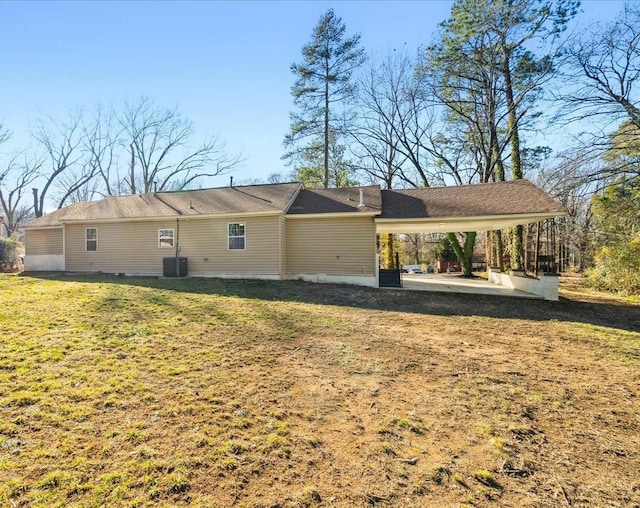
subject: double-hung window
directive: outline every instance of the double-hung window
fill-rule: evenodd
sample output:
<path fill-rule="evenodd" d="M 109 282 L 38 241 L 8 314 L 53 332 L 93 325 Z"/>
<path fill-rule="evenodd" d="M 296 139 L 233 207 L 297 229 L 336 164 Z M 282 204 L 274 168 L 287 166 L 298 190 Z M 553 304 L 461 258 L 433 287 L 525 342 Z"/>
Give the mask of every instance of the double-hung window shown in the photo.
<path fill-rule="evenodd" d="M 228 223 L 228 251 L 246 250 L 246 232 L 245 223 Z"/>
<path fill-rule="evenodd" d="M 174 247 L 174 229 L 158 229 L 158 248 L 170 248 Z"/>
<path fill-rule="evenodd" d="M 98 232 L 97 228 L 85 228 L 85 250 L 88 252 L 96 252 L 98 249 Z"/>

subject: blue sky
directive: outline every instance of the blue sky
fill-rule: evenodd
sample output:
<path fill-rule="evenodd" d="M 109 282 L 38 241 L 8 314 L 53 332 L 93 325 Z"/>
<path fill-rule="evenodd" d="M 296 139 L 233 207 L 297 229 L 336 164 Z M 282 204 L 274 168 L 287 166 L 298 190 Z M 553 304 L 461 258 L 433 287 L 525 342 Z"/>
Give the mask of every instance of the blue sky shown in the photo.
<path fill-rule="evenodd" d="M 346 2 L 302 1 L 200 1 L 196 2 L 144 1 L 0 2 L 0 66 L 3 78 L 0 82 L 0 122 L 15 133 L 13 141 L 1 148 L 5 152 L 29 143 L 29 132 L 38 117 L 45 115 L 63 119 L 75 108 L 122 102 L 148 96 L 164 107 L 175 107 L 195 124 L 197 137 L 203 139 L 218 133 L 231 151 L 243 151 L 246 161 L 235 174 L 236 180 L 265 179 L 270 173 L 287 171 L 281 160 L 283 138 L 289 127 L 289 113 L 292 108 L 290 89 L 293 82 L 289 64 L 300 59 L 300 49 L 309 39 L 312 30 L 321 15 L 332 6 L 346 24 L 348 34 L 361 33 L 363 47 L 369 52 L 379 54 L 404 45 L 412 52 L 429 41 L 439 22 L 447 18 L 452 1 L 367 1 Z M 613 18 L 622 8 L 622 1 L 585 1 L 579 23 Z M 207 184 L 214 186 L 225 184 L 228 177 Z"/>

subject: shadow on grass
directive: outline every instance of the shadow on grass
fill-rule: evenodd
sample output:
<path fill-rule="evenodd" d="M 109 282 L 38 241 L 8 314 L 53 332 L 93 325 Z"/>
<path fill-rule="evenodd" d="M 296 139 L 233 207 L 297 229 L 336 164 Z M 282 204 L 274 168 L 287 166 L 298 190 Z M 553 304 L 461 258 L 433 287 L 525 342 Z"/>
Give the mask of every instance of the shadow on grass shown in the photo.
<path fill-rule="evenodd" d="M 611 300 L 597 303 L 564 298 L 556 302 L 532 299 L 522 299 L 506 296 L 497 296 L 370 288 L 336 284 L 316 284 L 299 281 L 276 281 L 245 279 L 129 277 L 101 274 L 67 274 L 58 273 L 24 273 L 21 277 L 41 278 L 49 280 L 104 283 L 152 288 L 196 294 L 219 295 L 261 300 L 295 302 L 395 312 L 405 312 L 444 316 L 475 316 L 508 319 L 520 319 L 544 322 L 548 321 L 575 322 L 635 332 L 640 332 L 640 307 Z"/>

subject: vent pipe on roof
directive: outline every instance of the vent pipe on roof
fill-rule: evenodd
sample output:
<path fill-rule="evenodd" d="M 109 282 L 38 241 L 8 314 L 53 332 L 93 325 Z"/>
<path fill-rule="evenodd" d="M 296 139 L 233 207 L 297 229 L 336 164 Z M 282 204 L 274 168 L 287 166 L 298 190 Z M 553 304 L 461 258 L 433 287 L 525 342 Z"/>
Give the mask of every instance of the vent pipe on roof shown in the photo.
<path fill-rule="evenodd" d="M 364 192 L 362 188 L 359 189 L 360 199 L 358 205 L 359 208 L 362 207 L 366 206 L 364 202 Z"/>
<path fill-rule="evenodd" d="M 233 176 L 230 176 L 230 182 L 229 187 L 232 188 L 233 188 Z"/>

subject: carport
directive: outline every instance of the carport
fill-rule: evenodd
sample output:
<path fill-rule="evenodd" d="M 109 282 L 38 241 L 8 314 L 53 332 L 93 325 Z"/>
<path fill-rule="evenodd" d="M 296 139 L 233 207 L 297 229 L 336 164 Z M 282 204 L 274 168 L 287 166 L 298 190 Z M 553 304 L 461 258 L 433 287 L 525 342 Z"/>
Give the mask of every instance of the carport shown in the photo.
<path fill-rule="evenodd" d="M 566 210 L 543 191 L 525 179 L 476 185 L 429 188 L 386 190 L 382 192 L 382 213 L 375 220 L 377 234 L 447 233 L 475 231 L 480 232 L 499 230 L 519 225 L 535 223 L 566 214 Z M 534 287 L 532 280 L 518 280 L 489 271 L 490 281 L 497 284 L 470 280 L 464 281 L 454 281 L 452 276 L 442 282 L 437 277 L 427 280 L 404 278 L 410 284 L 405 284 L 406 289 L 462 292 L 492 294 L 489 290 L 499 284 L 505 287 L 496 291 L 511 290 L 510 296 L 525 296 L 518 293 L 529 293 L 528 297 L 534 297 L 528 289 Z M 552 290 L 535 290 L 540 298 L 557 299 L 557 278 L 555 278 L 555 296 Z"/>

